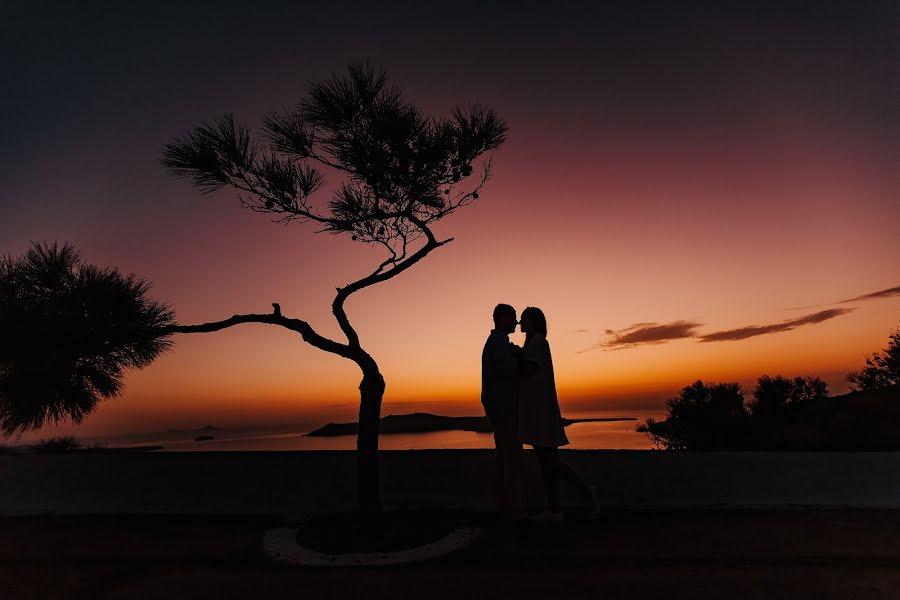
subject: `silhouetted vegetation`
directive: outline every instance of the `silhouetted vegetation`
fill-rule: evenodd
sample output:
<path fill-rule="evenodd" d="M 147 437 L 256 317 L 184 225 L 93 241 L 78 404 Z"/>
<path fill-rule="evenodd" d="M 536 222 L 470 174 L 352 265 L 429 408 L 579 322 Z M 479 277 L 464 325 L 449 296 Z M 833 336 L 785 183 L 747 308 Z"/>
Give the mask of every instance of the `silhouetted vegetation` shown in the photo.
<path fill-rule="evenodd" d="M 306 344 L 353 361 L 361 370 L 358 443 L 358 489 L 361 509 L 379 510 L 378 453 L 379 418 L 385 383 L 376 361 L 364 348 L 344 309 L 350 295 L 401 273 L 453 238 L 439 240 L 431 229 L 434 223 L 476 200 L 493 172 L 490 159 L 475 164 L 486 152 L 498 148 L 505 140 L 507 125 L 492 109 L 475 104 L 453 109 L 448 117 L 428 116 L 377 68 L 368 63 L 351 65 L 347 72 L 310 85 L 307 93 L 295 105 L 265 116 L 258 137 L 228 114 L 199 125 L 165 146 L 162 162 L 174 176 L 188 179 L 205 194 L 230 187 L 249 210 L 270 215 L 278 222 L 311 222 L 322 232 L 347 235 L 351 240 L 380 248 L 386 257 L 366 276 L 337 289 L 331 308 L 346 341 L 325 338 L 302 319 L 285 317 L 278 302 L 270 314 L 236 315 L 224 321 L 172 328 L 177 333 L 209 332 L 248 322 L 274 324 L 299 332 Z M 327 173 L 338 183 L 325 203 L 314 201 L 315 193 L 324 188 Z"/>
<path fill-rule="evenodd" d="M 847 378 L 852 390 L 881 390 L 900 384 L 900 328 L 891 332 L 888 347 L 881 352 L 876 352 L 866 358 L 866 366 L 858 371 L 851 372 Z"/>
<path fill-rule="evenodd" d="M 797 377 L 792 379 L 781 376 L 772 377 L 765 375 L 757 379 L 757 384 L 753 392 L 753 400 L 749 403 L 748 408 L 751 415 L 759 419 L 765 419 L 779 415 L 788 404 L 821 399 L 827 397 L 827 385 L 820 378 L 806 377 Z"/>
<path fill-rule="evenodd" d="M 679 450 L 900 450 L 900 384 L 897 377 L 900 352 L 900 333 L 893 331 L 888 349 L 867 358 L 867 367 L 847 377 L 856 390 L 843 396 L 828 397 L 826 383 L 816 377 L 763 376 L 758 379 L 750 401 L 745 404 L 739 384 L 709 384 L 699 381 L 682 389 L 678 395 L 667 402 L 667 418 L 662 421 L 647 419 L 636 430 L 647 434 L 658 448 Z"/>
<path fill-rule="evenodd" d="M 37 444 L 33 446 L 33 450 L 38 453 L 64 453 L 76 451 L 82 448 L 82 444 L 73 436 L 60 436 L 47 439 L 43 439 Z"/>
<path fill-rule="evenodd" d="M 747 409 L 726 413 L 709 403 L 691 402 L 691 410 L 669 410 L 666 420 L 648 419 L 636 429 L 648 435 L 658 448 L 680 450 L 900 450 L 900 401 L 900 385 L 877 390 L 861 391 L 830 397 L 824 393 L 824 383 L 813 378 L 815 395 L 791 396 L 791 389 L 795 387 L 796 379 L 762 377 L 754 390 L 754 400 L 747 404 Z M 683 389 L 677 400 L 698 395 L 698 389 L 717 389 L 722 385 L 697 383 Z M 759 398 L 766 398 L 761 405 Z M 724 384 L 733 387 L 738 384 Z"/>
<path fill-rule="evenodd" d="M 3 333 L 0 349 L 0 428 L 8 436 L 68 419 L 77 424 L 95 409 L 101 400 L 118 395 L 122 389 L 125 370 L 144 367 L 171 345 L 167 337 L 174 316 L 168 307 L 147 297 L 150 283 L 133 275 L 124 275 L 115 270 L 86 264 L 76 249 L 69 245 L 36 243 L 23 256 L 16 258 L 7 256 L 0 259 L 0 329 Z"/>
<path fill-rule="evenodd" d="M 743 449 L 746 443 L 747 410 L 744 406 L 743 392 L 739 384 L 733 383 L 707 384 L 699 380 L 682 389 L 677 396 L 667 401 L 668 418 L 660 423 L 651 418 L 637 427 L 637 431 L 647 433 L 658 447 L 677 450 Z"/>

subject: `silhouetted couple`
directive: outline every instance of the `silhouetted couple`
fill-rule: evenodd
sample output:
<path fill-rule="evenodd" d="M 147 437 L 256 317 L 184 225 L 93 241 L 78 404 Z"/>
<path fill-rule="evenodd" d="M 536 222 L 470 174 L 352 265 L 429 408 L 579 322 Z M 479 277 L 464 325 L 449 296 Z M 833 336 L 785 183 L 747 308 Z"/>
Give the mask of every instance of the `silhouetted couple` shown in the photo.
<path fill-rule="evenodd" d="M 514 520 L 528 517 L 524 496 L 523 467 L 523 443 L 533 446 L 539 462 L 550 509 L 534 518 L 541 520 L 561 520 L 560 491 L 561 479 L 575 485 L 589 511 L 597 510 L 597 498 L 593 489 L 559 456 L 558 448 L 569 443 L 564 430 L 557 398 L 551 353 L 547 337 L 547 322 L 542 310 L 533 307 L 525 308 L 518 322 L 514 307 L 500 303 L 493 312 L 494 327 L 485 344 L 482 356 L 482 403 L 493 428 L 496 448 L 496 495 L 498 508 Z M 526 337 L 524 346 L 520 347 L 510 342 L 508 336 L 515 331 L 517 323 Z"/>

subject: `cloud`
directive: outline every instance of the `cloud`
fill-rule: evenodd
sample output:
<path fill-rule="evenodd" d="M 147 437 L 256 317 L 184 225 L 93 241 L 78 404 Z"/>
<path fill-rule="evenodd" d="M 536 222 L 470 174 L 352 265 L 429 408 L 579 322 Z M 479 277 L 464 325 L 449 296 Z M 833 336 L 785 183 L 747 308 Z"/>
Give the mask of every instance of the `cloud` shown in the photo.
<path fill-rule="evenodd" d="M 838 302 L 841 304 L 867 300 L 884 298 L 900 296 L 900 286 L 890 288 L 862 295 Z"/>
<path fill-rule="evenodd" d="M 631 348 L 643 345 L 659 344 L 679 339 L 694 339 L 700 342 L 738 341 L 753 337 L 789 331 L 802 326 L 821 323 L 852 312 L 856 308 L 833 308 L 809 314 L 801 317 L 767 325 L 755 325 L 703 334 L 696 331 L 703 324 L 692 321 L 680 320 L 667 323 L 647 322 L 635 324 L 620 330 L 606 329 L 607 338 L 593 346 L 577 352 L 581 353 L 596 349 L 613 350 Z"/>
<path fill-rule="evenodd" d="M 635 324 L 627 328 L 619 330 L 606 330 L 607 339 L 596 346 L 605 348 L 618 349 L 632 347 L 640 345 L 664 343 L 673 340 L 695 337 L 695 330 L 703 324 L 690 321 L 681 320 L 662 324 L 653 322 Z"/>
<path fill-rule="evenodd" d="M 844 304 L 879 299 L 894 297 L 900 297 L 900 286 L 893 287 L 874 292 L 835 302 L 834 304 Z M 802 310 L 827 306 L 827 304 L 817 304 L 819 305 L 814 305 L 794 307 L 790 307 L 785 310 Z"/>
<path fill-rule="evenodd" d="M 697 336 L 699 341 L 706 342 L 731 341 L 741 340 L 756 336 L 782 332 L 791 330 L 801 326 L 820 323 L 846 314 L 856 310 L 852 308 L 834 308 L 813 313 L 797 318 L 774 324 L 758 326 L 748 326 L 730 330 L 726 330 Z"/>

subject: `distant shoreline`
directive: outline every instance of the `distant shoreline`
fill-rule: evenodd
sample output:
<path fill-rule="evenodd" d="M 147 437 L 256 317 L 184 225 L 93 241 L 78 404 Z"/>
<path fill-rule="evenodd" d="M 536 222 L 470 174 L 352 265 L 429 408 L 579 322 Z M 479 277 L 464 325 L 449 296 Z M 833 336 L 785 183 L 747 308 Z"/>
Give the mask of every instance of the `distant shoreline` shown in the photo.
<path fill-rule="evenodd" d="M 467 431 L 481 433 L 489 433 L 493 431 L 489 421 L 486 417 L 451 417 L 426 413 L 414 413 L 403 415 L 388 415 L 380 419 L 380 435 L 420 433 L 426 433 L 444 431 Z M 305 437 L 335 437 L 349 435 L 356 435 L 358 431 L 358 422 L 349 422 L 345 423 L 329 423 L 319 428 L 301 435 Z M 637 421 L 637 417 L 616 417 L 612 418 L 562 419 L 564 427 L 577 423 L 592 422 L 627 421 Z"/>

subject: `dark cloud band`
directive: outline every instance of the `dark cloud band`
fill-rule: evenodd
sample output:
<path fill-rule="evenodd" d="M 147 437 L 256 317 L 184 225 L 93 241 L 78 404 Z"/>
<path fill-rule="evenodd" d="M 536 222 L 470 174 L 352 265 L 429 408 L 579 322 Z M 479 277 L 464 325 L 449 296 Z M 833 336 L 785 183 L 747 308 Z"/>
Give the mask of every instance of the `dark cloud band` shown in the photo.
<path fill-rule="evenodd" d="M 706 342 L 729 341 L 743 340 L 752 337 L 787 331 L 806 325 L 820 323 L 851 312 L 856 309 L 848 308 L 837 308 L 820 311 L 798 318 L 785 321 L 779 323 L 759 326 L 748 326 L 730 330 L 726 330 L 698 336 L 699 341 Z"/>
<path fill-rule="evenodd" d="M 681 320 L 668 323 L 639 323 L 623 330 L 605 330 L 608 338 L 598 346 L 613 349 L 630 347 L 647 344 L 657 344 L 678 339 L 695 337 L 695 330 L 703 324 L 695 322 Z"/>
<path fill-rule="evenodd" d="M 737 341 L 759 336 L 789 331 L 802 326 L 821 323 L 852 312 L 856 308 L 833 308 L 809 314 L 798 318 L 767 325 L 755 325 L 703 334 L 696 331 L 703 324 L 692 321 L 680 320 L 667 323 L 648 322 L 635 324 L 627 328 L 618 330 L 606 330 L 606 339 L 582 352 L 598 348 L 608 350 L 622 349 L 645 345 L 659 344 L 680 339 L 694 339 L 701 342 Z"/>
<path fill-rule="evenodd" d="M 862 301 L 900 296 L 900 286 L 890 288 L 866 294 L 845 300 L 841 301 L 840 304 Z"/>
<path fill-rule="evenodd" d="M 802 326 L 821 323 L 852 312 L 856 308 L 832 308 L 812 313 L 801 317 L 772 324 L 748 326 L 704 334 L 699 334 L 696 330 L 703 324 L 692 321 L 680 320 L 667 323 L 648 322 L 635 324 L 627 328 L 616 330 L 606 329 L 606 339 L 582 352 L 599 348 L 604 349 L 624 349 L 638 346 L 664 343 L 674 340 L 691 338 L 703 342 L 736 341 L 764 335 L 788 331 Z M 900 297 L 900 285 L 858 296 L 837 302 L 841 304 L 893 297 Z"/>

